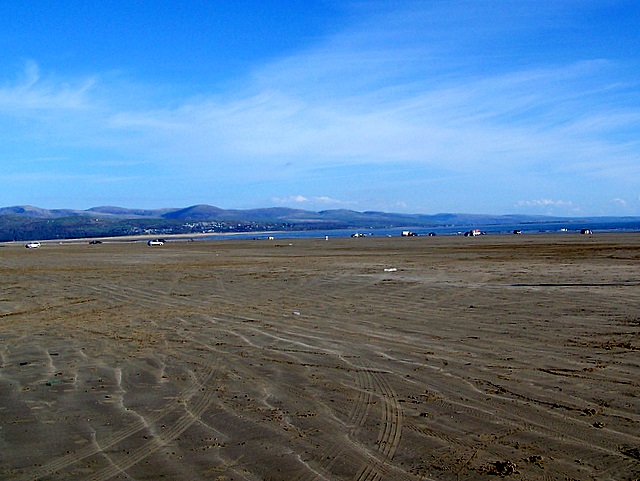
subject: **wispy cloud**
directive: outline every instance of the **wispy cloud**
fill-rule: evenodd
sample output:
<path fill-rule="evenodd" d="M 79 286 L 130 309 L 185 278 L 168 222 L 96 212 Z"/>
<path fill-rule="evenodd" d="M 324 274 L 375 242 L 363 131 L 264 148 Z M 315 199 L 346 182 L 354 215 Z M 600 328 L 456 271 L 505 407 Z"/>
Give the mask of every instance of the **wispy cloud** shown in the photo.
<path fill-rule="evenodd" d="M 88 107 L 90 92 L 95 83 L 95 78 L 73 79 L 72 83 L 60 81 L 42 79 L 38 65 L 32 61 L 28 61 L 25 66 L 23 73 L 18 80 L 0 85 L 0 111 L 4 114 L 19 117 L 27 117 L 36 115 L 40 112 L 47 111 L 64 111 L 84 109 Z"/>
<path fill-rule="evenodd" d="M 568 195 L 574 201 L 504 199 L 502 207 L 576 209 L 586 198 L 577 181 L 612 183 L 639 177 L 640 144 L 635 133 L 640 130 L 638 84 L 621 62 L 599 58 L 557 56 L 552 63 L 527 58 L 519 44 L 505 39 L 553 27 L 572 10 L 553 1 L 513 6 L 511 2 L 490 1 L 484 8 L 469 8 L 469 2 L 407 2 L 395 7 L 356 5 L 358 21 L 309 48 L 259 65 L 228 88 L 196 95 L 163 97 L 161 87 L 150 83 L 148 91 L 118 78 L 101 75 L 62 79 L 40 72 L 36 63 L 28 62 L 18 79 L 0 84 L 0 139 L 27 139 L 62 150 L 86 173 L 87 165 L 107 169 L 106 159 L 124 177 L 132 177 L 136 166 L 145 165 L 181 176 L 185 184 L 211 178 L 239 185 L 244 182 L 289 180 L 293 188 L 272 200 L 288 204 L 345 205 L 344 196 L 328 179 L 321 187 L 327 198 L 297 195 L 314 189 L 295 188 L 296 179 L 308 179 L 322 172 L 350 171 L 352 179 L 365 179 L 351 190 L 363 192 L 360 198 L 393 197 L 365 180 L 372 169 L 390 166 L 448 179 L 449 188 L 440 188 L 442 204 L 460 184 L 486 186 L 485 200 L 494 197 L 495 186 L 535 176 L 549 188 L 536 193 L 530 182 L 524 195 L 534 198 Z M 428 193 L 415 190 L 405 196 L 426 205 Z"/>
<path fill-rule="evenodd" d="M 271 87 L 231 101 L 217 98 L 193 99 L 176 108 L 145 111 L 113 112 L 106 126 L 114 134 L 128 134 L 147 152 L 154 151 L 183 162 L 208 163 L 217 156 L 234 159 L 236 165 L 256 162 L 272 165 L 286 159 L 294 159 L 308 167 L 342 164 L 405 162 L 431 165 L 466 172 L 491 168 L 511 169 L 532 168 L 540 161 L 551 162 L 566 171 L 583 171 L 588 164 L 600 165 L 602 152 L 607 152 L 611 161 L 627 164 L 637 148 L 631 139 L 614 142 L 606 135 L 617 125 L 640 121 L 637 112 L 610 112 L 593 108 L 593 112 L 573 113 L 574 99 L 579 86 L 560 87 L 570 79 L 566 70 L 549 70 L 503 76 L 464 81 L 417 91 L 401 85 L 360 94 L 334 92 L 335 98 L 326 98 L 281 90 L 274 79 Z M 541 76 L 552 86 L 546 89 L 540 87 Z"/>
<path fill-rule="evenodd" d="M 522 200 L 517 202 L 514 207 L 515 207 L 521 211 L 540 214 L 551 215 L 570 215 L 581 214 L 583 211 L 582 207 L 572 201 L 545 199 L 539 199 L 535 200 Z"/>
<path fill-rule="evenodd" d="M 610 130 L 640 125 L 640 110 L 624 107 L 612 111 L 599 103 L 616 95 L 617 85 L 600 85 L 607 97 L 600 100 L 592 85 L 610 64 L 599 60 L 554 67 L 433 80 L 412 75 L 385 74 L 388 62 L 398 61 L 398 47 L 378 45 L 375 51 L 361 47 L 373 41 L 360 31 L 352 37 L 341 36 L 317 51 L 302 53 L 256 71 L 254 83 L 244 84 L 241 90 L 213 96 L 198 96 L 169 106 L 158 100 L 158 108 L 146 109 L 149 99 L 124 111 L 116 100 L 109 104 L 106 88 L 94 78 L 65 83 L 42 79 L 35 63 L 27 65 L 23 82 L 0 88 L 0 110 L 13 116 L 36 116 L 60 141 L 116 150 L 126 155 L 144 154 L 156 161 L 222 169 L 223 161 L 232 161 L 234 168 L 273 165 L 288 159 L 310 168 L 338 163 L 354 165 L 399 162 L 433 166 L 462 172 L 485 171 L 489 168 L 508 170 L 535 169 L 538 162 L 551 162 L 564 171 L 596 170 L 605 151 L 611 163 L 629 166 L 638 144 L 630 135 L 612 142 Z M 360 74 L 370 71 L 378 72 L 378 78 L 361 91 Z M 577 103 L 588 97 L 588 109 L 576 110 Z M 407 46 L 405 55 L 425 55 Z M 323 77 L 336 79 L 326 86 Z M 36 113 L 47 110 L 46 118 Z M 353 50 L 338 50 L 346 45 Z"/>

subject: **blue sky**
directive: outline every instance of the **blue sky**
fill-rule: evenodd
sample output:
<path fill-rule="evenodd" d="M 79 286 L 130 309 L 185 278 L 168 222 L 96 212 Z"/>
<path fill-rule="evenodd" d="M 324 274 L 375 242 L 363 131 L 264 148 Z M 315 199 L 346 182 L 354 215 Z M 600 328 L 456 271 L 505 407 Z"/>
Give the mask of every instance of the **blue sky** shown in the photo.
<path fill-rule="evenodd" d="M 285 206 L 314 210 L 339 209 L 421 213 L 455 212 L 573 215 L 640 215 L 640 3 L 634 0 L 555 0 L 233 1 L 83 1 L 31 2 L 5 0 L 0 6 L 0 206 L 29 204 L 47 208 L 88 208 L 101 205 L 152 208 L 210 204 L 225 208 Z"/>

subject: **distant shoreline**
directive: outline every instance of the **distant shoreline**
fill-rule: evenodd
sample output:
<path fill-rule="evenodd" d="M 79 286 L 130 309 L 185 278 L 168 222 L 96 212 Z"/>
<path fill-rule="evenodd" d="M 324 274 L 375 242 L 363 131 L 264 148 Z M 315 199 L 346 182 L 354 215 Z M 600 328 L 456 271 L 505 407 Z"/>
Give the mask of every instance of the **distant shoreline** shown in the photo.
<path fill-rule="evenodd" d="M 208 233 L 186 234 L 170 234 L 161 236 L 139 235 L 61 239 L 50 239 L 38 240 L 43 245 L 88 244 L 94 241 L 100 241 L 101 243 L 122 244 L 145 243 L 150 240 L 157 239 L 163 239 L 169 242 L 188 242 L 192 240 L 200 242 L 225 240 L 223 241 L 281 241 L 285 240 L 308 241 L 330 239 L 341 239 L 345 240 L 351 237 L 350 233 L 361 232 L 368 232 L 364 230 L 346 229 L 341 231 L 341 235 L 328 235 L 323 231 L 269 231 L 250 233 Z M 532 232 L 517 234 L 507 232 L 497 233 L 488 233 L 473 237 L 467 237 L 462 234 L 451 234 L 437 235 L 432 237 L 424 234 L 406 237 L 399 235 L 366 235 L 356 240 L 371 239 L 387 239 L 394 238 L 406 240 L 428 238 L 432 243 L 437 239 L 466 239 L 470 242 L 481 242 L 481 239 L 502 239 L 513 238 L 514 241 L 519 239 L 548 237 L 558 239 L 573 239 L 577 237 L 586 239 L 608 237 L 627 236 L 640 233 L 636 230 L 621 230 L 619 231 L 593 232 L 589 234 L 582 234 L 578 231 L 560 232 L 561 231 Z M 24 245 L 30 241 L 1 241 L 0 246 Z"/>

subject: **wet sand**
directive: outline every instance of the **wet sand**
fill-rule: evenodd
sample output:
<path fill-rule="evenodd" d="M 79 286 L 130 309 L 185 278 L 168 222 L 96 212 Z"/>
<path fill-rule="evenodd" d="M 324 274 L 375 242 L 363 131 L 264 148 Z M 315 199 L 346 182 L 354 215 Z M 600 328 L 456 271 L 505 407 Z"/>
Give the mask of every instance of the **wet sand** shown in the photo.
<path fill-rule="evenodd" d="M 170 242 L 162 247 L 148 247 L 145 243 L 47 244 L 32 250 L 13 244 L 0 245 L 0 479 L 7 480 L 209 480 L 479 480 L 503 477 L 526 480 L 631 480 L 640 478 L 640 234 L 563 235 L 508 236 Z"/>

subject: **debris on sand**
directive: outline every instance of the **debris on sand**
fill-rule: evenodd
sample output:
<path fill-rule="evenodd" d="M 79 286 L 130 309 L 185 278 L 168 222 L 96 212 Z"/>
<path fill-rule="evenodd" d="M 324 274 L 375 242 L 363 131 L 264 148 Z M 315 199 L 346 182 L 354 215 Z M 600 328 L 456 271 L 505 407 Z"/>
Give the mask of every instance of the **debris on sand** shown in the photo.
<path fill-rule="evenodd" d="M 484 468 L 484 472 L 490 475 L 505 476 L 509 476 L 518 473 L 516 464 L 510 461 L 495 461 L 497 462 L 491 463 Z"/>
<path fill-rule="evenodd" d="M 524 461 L 530 464 L 534 464 L 540 466 L 541 466 L 544 460 L 543 456 L 537 455 L 532 455 L 524 459 Z"/>

